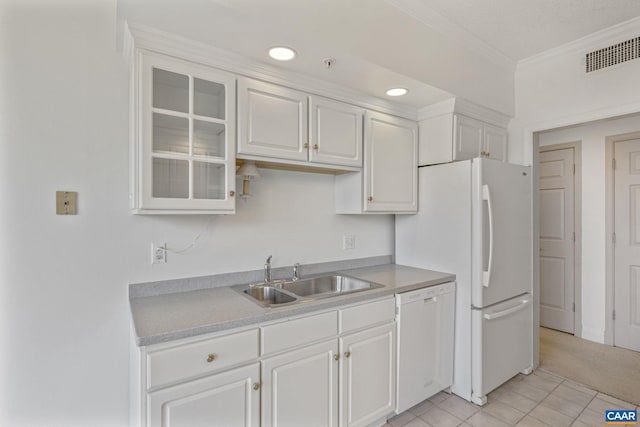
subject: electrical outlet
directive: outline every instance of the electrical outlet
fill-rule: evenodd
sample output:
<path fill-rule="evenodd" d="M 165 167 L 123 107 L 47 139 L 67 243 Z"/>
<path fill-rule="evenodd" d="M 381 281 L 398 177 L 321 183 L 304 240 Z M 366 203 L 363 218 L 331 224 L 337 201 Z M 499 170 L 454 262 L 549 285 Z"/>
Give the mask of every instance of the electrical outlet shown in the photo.
<path fill-rule="evenodd" d="M 167 248 L 166 243 L 158 244 L 151 243 L 151 264 L 159 264 L 167 262 Z"/>
<path fill-rule="evenodd" d="M 355 249 L 355 236 L 353 235 L 343 235 L 343 250 Z"/>

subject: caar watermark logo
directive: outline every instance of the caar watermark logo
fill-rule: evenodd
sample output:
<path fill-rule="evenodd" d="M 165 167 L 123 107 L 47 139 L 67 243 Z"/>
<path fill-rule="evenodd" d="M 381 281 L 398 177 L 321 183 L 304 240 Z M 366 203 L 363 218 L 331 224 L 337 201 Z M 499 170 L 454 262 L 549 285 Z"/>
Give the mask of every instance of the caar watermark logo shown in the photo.
<path fill-rule="evenodd" d="M 605 421 L 607 425 L 632 425 L 637 424 L 638 420 L 636 410 L 605 410 Z"/>

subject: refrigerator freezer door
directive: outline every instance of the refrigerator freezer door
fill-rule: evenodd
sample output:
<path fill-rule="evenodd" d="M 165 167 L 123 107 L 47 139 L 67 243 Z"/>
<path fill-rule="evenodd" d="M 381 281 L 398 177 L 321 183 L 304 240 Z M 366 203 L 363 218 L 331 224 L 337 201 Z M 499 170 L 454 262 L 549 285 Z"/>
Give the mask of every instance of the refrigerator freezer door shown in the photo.
<path fill-rule="evenodd" d="M 474 159 L 473 164 L 473 252 L 472 306 L 482 308 L 531 291 L 531 178 L 530 168 L 501 162 L 489 159 Z"/>
<path fill-rule="evenodd" d="M 472 402 L 479 404 L 485 404 L 487 394 L 520 372 L 530 369 L 532 364 L 532 294 L 525 294 L 483 310 L 472 309 Z"/>

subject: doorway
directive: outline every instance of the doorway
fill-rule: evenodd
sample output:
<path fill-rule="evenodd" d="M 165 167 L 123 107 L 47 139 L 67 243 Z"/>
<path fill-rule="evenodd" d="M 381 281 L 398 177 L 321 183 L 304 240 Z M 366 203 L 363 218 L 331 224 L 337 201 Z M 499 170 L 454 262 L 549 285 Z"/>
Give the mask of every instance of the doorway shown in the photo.
<path fill-rule="evenodd" d="M 612 280 L 613 306 L 611 318 L 613 322 L 613 345 L 640 352 L 640 134 L 634 133 L 611 138 L 608 142 L 612 156 L 609 191 L 611 197 L 609 201 L 609 226 L 612 231 L 610 245 L 610 280 Z"/>
<path fill-rule="evenodd" d="M 580 336 L 581 318 L 581 247 L 580 243 L 581 217 L 581 142 L 571 142 L 540 147 L 539 158 L 539 263 L 540 293 L 540 325 Z"/>

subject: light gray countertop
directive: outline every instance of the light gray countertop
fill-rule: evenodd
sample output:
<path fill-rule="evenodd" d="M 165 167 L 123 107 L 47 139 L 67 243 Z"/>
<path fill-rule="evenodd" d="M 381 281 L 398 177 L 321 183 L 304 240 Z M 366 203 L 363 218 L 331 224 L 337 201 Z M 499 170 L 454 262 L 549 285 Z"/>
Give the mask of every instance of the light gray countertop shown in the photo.
<path fill-rule="evenodd" d="M 435 285 L 455 280 L 456 275 L 393 264 L 387 264 L 367 267 L 338 271 L 346 275 L 383 285 L 384 287 L 280 307 L 264 308 L 229 287 L 221 287 L 145 297 L 131 298 L 130 301 L 137 346 L 144 346 L 263 322 L 298 315 L 329 308 Z"/>

